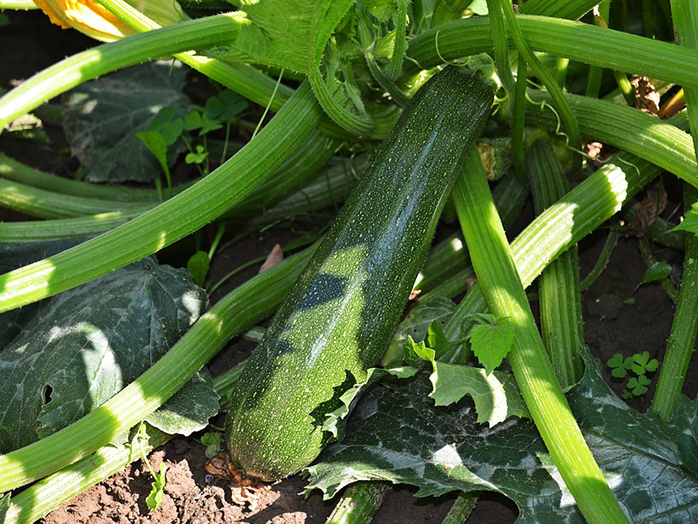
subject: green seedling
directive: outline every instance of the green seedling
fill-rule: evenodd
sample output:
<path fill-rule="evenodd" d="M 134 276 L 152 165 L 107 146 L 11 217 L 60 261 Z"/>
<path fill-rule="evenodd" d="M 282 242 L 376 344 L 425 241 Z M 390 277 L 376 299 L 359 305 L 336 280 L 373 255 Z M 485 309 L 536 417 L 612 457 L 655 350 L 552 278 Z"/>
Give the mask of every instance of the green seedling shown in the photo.
<path fill-rule="evenodd" d="M 161 505 L 164 493 L 164 489 L 166 485 L 166 467 L 165 462 L 161 463 L 160 471 L 156 474 L 147 458 L 143 445 L 143 440 L 147 440 L 147 436 L 145 432 L 145 426 L 141 424 L 135 439 L 138 445 L 142 459 L 153 478 L 151 486 L 151 491 L 146 499 L 146 503 L 151 512 L 155 510 Z"/>
<path fill-rule="evenodd" d="M 205 448 L 205 455 L 209 460 L 221 451 L 222 439 L 222 434 L 218 432 L 208 432 L 201 436 L 200 442 Z"/>
<path fill-rule="evenodd" d="M 616 353 L 612 358 L 607 361 L 607 365 L 612 369 L 611 373 L 613 377 L 621 379 L 625 378 L 630 371 L 637 376 L 630 378 L 626 390 L 622 393 L 625 399 L 644 395 L 648 390 L 648 385 L 652 382 L 646 375 L 657 370 L 658 366 L 658 359 L 650 359 L 650 355 L 648 351 L 642 353 L 638 353 L 624 359 L 621 353 Z"/>
<path fill-rule="evenodd" d="M 200 164 L 204 163 L 207 158 L 208 158 L 209 154 L 202 145 L 196 145 L 196 152 L 191 152 L 186 155 L 185 160 L 186 164 Z"/>

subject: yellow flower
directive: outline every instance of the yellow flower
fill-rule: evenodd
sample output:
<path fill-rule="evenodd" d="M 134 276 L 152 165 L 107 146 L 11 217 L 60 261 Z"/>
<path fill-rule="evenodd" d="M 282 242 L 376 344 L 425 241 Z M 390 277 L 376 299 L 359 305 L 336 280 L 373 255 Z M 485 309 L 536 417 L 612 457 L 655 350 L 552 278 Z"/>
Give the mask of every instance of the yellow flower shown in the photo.
<path fill-rule="evenodd" d="M 33 0 L 36 5 L 49 16 L 51 22 L 63 28 L 73 28 L 93 38 L 106 42 L 110 42 L 137 33 L 134 30 L 94 0 Z M 183 14 L 180 6 L 176 0 L 127 0 L 128 3 L 161 25 L 172 25 L 182 20 Z"/>

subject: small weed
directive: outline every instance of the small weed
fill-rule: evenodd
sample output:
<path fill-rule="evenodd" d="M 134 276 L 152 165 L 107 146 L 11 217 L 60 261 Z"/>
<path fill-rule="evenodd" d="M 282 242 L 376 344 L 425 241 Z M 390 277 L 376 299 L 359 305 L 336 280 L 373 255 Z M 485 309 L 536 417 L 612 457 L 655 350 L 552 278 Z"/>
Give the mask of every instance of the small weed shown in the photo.
<path fill-rule="evenodd" d="M 643 395 L 648 392 L 648 387 L 651 381 L 646 375 L 656 371 L 658 367 L 658 363 L 657 359 L 651 359 L 648 351 L 635 354 L 629 357 L 625 358 L 620 353 L 616 353 L 607 363 L 613 377 L 621 379 L 625 378 L 630 372 L 634 373 L 636 377 L 631 377 L 622 396 L 626 399 Z"/>

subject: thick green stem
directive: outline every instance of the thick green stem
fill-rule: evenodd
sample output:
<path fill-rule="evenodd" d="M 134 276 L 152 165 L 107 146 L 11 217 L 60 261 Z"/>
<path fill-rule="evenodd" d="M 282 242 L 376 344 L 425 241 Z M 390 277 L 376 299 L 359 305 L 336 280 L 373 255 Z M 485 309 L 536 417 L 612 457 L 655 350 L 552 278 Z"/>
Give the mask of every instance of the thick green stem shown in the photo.
<path fill-rule="evenodd" d="M 683 269 L 682 281 L 671 331 L 652 403 L 652 409 L 666 420 L 670 419 L 677 400 L 683 388 L 687 372 L 695 347 L 698 334 L 698 236 L 689 233 L 686 238 L 686 248 Z M 690 205 L 698 200 L 698 191 L 687 186 L 685 202 Z"/>
<path fill-rule="evenodd" d="M 515 168 L 518 176 L 522 180 L 527 180 L 525 160 L 525 123 L 526 101 L 527 67 L 526 61 L 524 55 L 519 55 L 517 76 L 511 121 L 511 127 L 512 137 L 511 144 Z"/>
<path fill-rule="evenodd" d="M 86 282 L 155 252 L 199 229 L 222 214 L 243 199 L 301 146 L 320 120 L 321 112 L 308 85 L 304 83 L 271 122 L 251 141 L 231 159 L 189 189 L 129 222 L 71 249 L 49 258 L 0 276 L 0 311 L 5 311 L 61 292 Z"/>
<path fill-rule="evenodd" d="M 577 20 L 594 7 L 598 2 L 598 0 L 529 0 L 520 7 L 522 13 L 532 15 L 543 15 L 551 17 L 573 20 Z"/>
<path fill-rule="evenodd" d="M 686 248 L 683 277 L 673 324 L 652 405 L 652 409 L 660 414 L 662 418 L 667 419 L 671 417 L 676 400 L 681 392 L 698 334 L 698 236 L 689 234 L 686 239 Z M 680 45 L 698 50 L 698 0 L 672 0 L 671 5 L 675 29 Z M 695 147 L 698 148 L 698 90 L 685 88 L 685 94 L 691 131 Z M 698 192 L 686 186 L 684 199 L 687 206 L 698 200 Z"/>
<path fill-rule="evenodd" d="M 96 184 L 64 178 L 53 174 L 44 172 L 30 167 L 1 153 L 0 154 L 0 176 L 18 182 L 44 190 L 68 195 L 84 197 L 94 199 L 120 201 L 138 201 L 155 202 L 159 200 L 156 190 L 130 187 L 112 184 Z M 173 188 L 173 193 L 177 193 L 184 189 Z"/>
<path fill-rule="evenodd" d="M 398 8 L 396 16 L 395 33 L 395 41 L 391 58 L 386 70 L 386 74 L 392 81 L 396 80 L 401 76 L 406 45 L 406 36 L 405 34 L 407 22 L 407 10 L 410 0 L 398 0 Z"/>
<path fill-rule="evenodd" d="M 334 509 L 326 521 L 327 524 L 368 524 L 372 519 L 390 488 L 390 484 L 386 483 L 372 482 L 359 482 L 353 484 L 347 488 Z"/>
<path fill-rule="evenodd" d="M 490 35 L 498 74 L 503 85 L 508 94 L 512 97 L 515 90 L 515 81 L 511 70 L 509 57 L 508 32 L 507 23 L 503 13 L 501 5 L 498 0 L 487 0 L 488 9 L 490 13 L 489 17 L 490 21 Z"/>
<path fill-rule="evenodd" d="M 422 268 L 414 288 L 428 292 L 448 279 L 470 266 L 470 259 L 465 245 L 460 234 L 454 234 L 440 242 L 432 248 Z M 523 185 L 515 176 L 506 176 L 495 187 L 493 194 L 498 211 L 506 228 L 511 227 L 519 217 L 529 193 L 528 187 Z M 425 297 L 420 297 L 420 302 Z"/>
<path fill-rule="evenodd" d="M 526 42 L 533 52 L 543 52 L 591 65 L 642 75 L 693 88 L 698 88 L 698 55 L 695 51 L 667 43 L 592 25 L 546 17 L 518 15 L 516 21 Z M 417 63 L 422 69 L 428 69 L 442 63 L 475 54 L 492 51 L 489 17 L 484 16 L 458 20 L 420 34 L 409 42 L 408 51 L 409 63 Z M 510 39 L 509 46 L 514 47 L 514 42 Z"/>
<path fill-rule="evenodd" d="M 478 495 L 471 493 L 460 493 L 456 500 L 441 524 L 463 524 L 466 522 L 472 511 L 475 507 L 478 499 Z"/>
<path fill-rule="evenodd" d="M 565 391 L 581 380 L 584 368 L 580 351 L 584 343 L 579 272 L 579 263 L 576 244 L 548 266 L 541 275 L 539 281 L 539 297 L 542 337 L 556 375 L 561 386 Z M 551 143 L 546 141 L 538 141 L 529 148 L 527 155 L 531 186 L 536 213 L 540 214 L 564 196 L 569 190 L 568 183 L 557 160 Z"/>
<path fill-rule="evenodd" d="M 698 167 L 691 136 L 675 126 L 686 124 L 686 115 L 680 114 L 669 121 L 663 121 L 630 107 L 609 102 L 576 95 L 565 95 L 577 118 L 582 134 L 631 153 L 655 164 L 667 170 L 693 186 L 698 188 Z M 538 107 L 529 107 L 526 113 L 527 121 L 554 129 L 560 124 L 555 113 L 550 109 L 549 98 L 545 93 L 530 91 L 529 95 Z"/>
<path fill-rule="evenodd" d="M 75 196 L 63 195 L 29 186 L 18 182 L 10 181 L 0 178 L 0 206 L 35 217 L 52 219 L 57 218 L 66 218 L 118 211 L 126 212 L 131 214 L 145 211 L 153 206 L 146 203 L 136 202 L 124 202 L 104 200 Z"/>
<path fill-rule="evenodd" d="M 0 457 L 0 493 L 10 490 L 43 477 L 90 454 L 142 420 L 174 394 L 234 336 L 274 311 L 304 267 L 315 249 L 311 248 L 266 271 L 234 290 L 202 316 L 182 338 L 158 361 L 147 371 L 107 402 L 73 424 L 35 443 Z"/>
<path fill-rule="evenodd" d="M 474 266 L 490 309 L 496 317 L 509 318 L 515 331 L 514 344 L 508 356 L 513 372 L 530 413 L 561 475 L 582 513 L 590 524 L 605 524 L 629 522 L 615 498 L 585 441 L 556 379 L 535 322 L 500 220 L 493 202 L 479 155 L 471 153 L 461 176 L 457 181 L 453 194 L 466 241 L 469 246 Z"/>

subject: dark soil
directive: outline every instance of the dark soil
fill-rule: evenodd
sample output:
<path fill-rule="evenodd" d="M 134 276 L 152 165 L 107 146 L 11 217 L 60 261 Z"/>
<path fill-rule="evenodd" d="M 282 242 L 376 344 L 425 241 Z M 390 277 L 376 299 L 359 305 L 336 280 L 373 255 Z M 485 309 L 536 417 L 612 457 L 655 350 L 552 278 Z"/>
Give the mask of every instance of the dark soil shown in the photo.
<path fill-rule="evenodd" d="M 178 438 L 151 454 L 149 460 L 156 471 L 164 460 L 168 467 L 164 499 L 160 509 L 150 513 L 145 503 L 151 481 L 148 471 L 140 461 L 80 495 L 43 519 L 47 524 L 112 523 L 228 523 L 232 522 L 265 523 L 323 523 L 334 506 L 334 501 L 325 502 L 317 492 L 306 498 L 300 497 L 305 482 L 297 476 L 278 483 L 262 494 L 255 507 L 236 504 L 226 483 L 206 476 L 204 448 L 193 438 Z M 646 351 L 661 361 L 673 314 L 674 307 L 658 284 L 641 286 L 634 294 L 635 304 L 624 304 L 647 269 L 638 251 L 636 238 L 621 239 L 603 275 L 583 296 L 586 340 L 595 356 L 605 361 L 618 352 L 626 355 Z M 9 88 L 36 72 L 67 56 L 93 45 L 92 41 L 74 32 L 61 30 L 49 24 L 41 13 L 8 13 L 12 24 L 0 30 L 0 46 L 3 66 L 0 70 L 0 87 Z M 397 488 L 391 491 L 374 520 L 376 524 L 440 523 L 454 500 L 454 495 L 438 498 L 416 499 L 411 489 Z M 283 244 L 306 229 L 316 229 L 323 224 L 300 223 L 248 237 L 216 257 L 211 276 L 216 281 L 242 263 L 269 252 L 276 242 Z M 53 144 L 39 149 L 35 144 L 0 138 L 0 150 L 31 165 L 65 175 L 75 168 L 73 159 L 57 154 L 64 145 L 59 127 L 48 128 Z M 482 497 L 468 523 L 504 524 L 514 522 L 517 512 L 515 506 L 505 498 L 489 493 Z M 213 374 L 221 373 L 248 356 L 254 344 L 243 341 L 234 342 L 210 364 Z M 594 265 L 604 240 L 604 233 L 598 233 L 581 243 L 580 254 L 583 276 Z M 237 275 L 226 284 L 217 297 L 254 275 L 259 270 L 257 265 Z M 686 384 L 686 393 L 694 398 L 698 385 L 698 367 L 692 365 Z M 656 256 L 680 267 L 681 256 L 676 252 L 657 248 Z M 649 406 L 649 395 L 630 401 L 631 406 L 644 412 Z M 611 378 L 607 368 L 604 375 L 619 395 L 625 386 L 622 382 Z M 177 258 L 177 249 L 170 252 Z M 5 212 L 0 218 L 10 218 Z"/>

